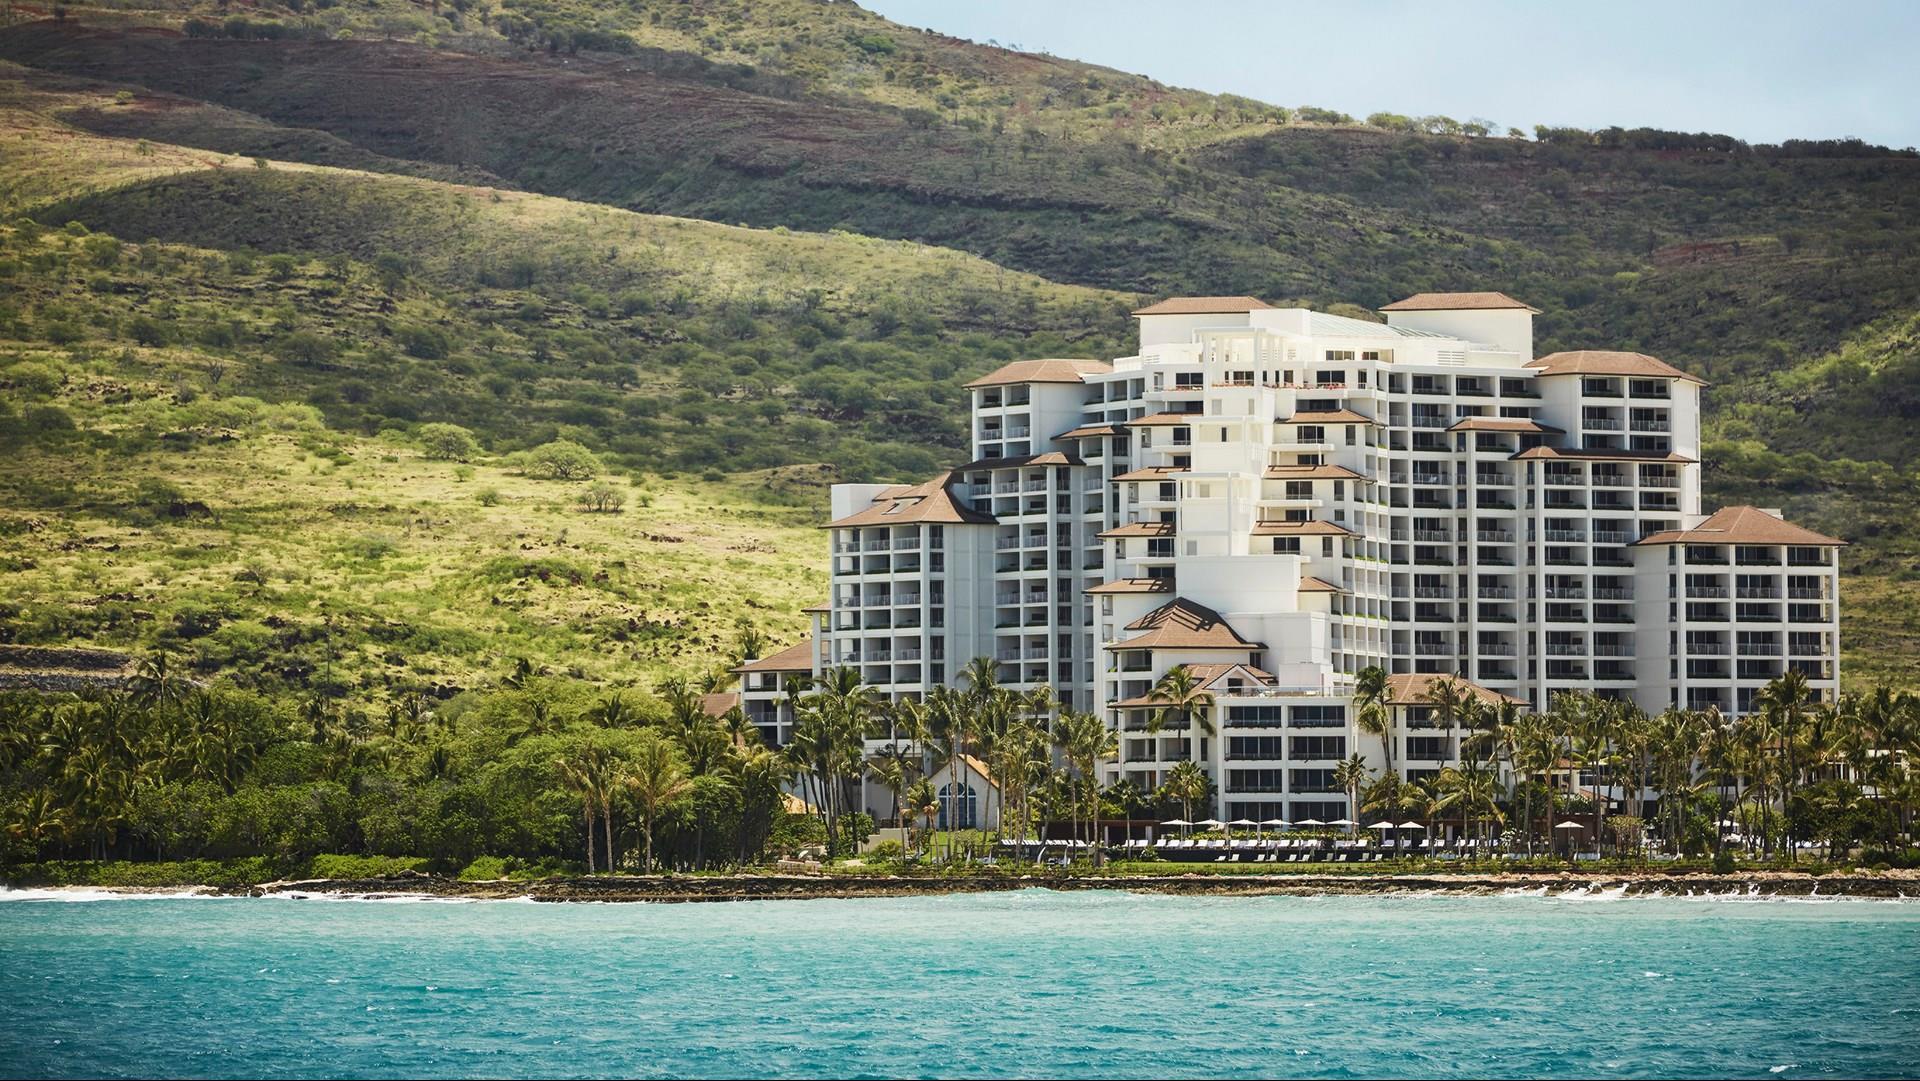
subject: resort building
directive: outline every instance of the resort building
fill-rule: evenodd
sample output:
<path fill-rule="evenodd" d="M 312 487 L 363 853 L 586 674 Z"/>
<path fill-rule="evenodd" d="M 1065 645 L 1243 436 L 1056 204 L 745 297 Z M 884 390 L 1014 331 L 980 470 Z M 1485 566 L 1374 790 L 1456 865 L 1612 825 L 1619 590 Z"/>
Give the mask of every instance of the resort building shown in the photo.
<path fill-rule="evenodd" d="M 922 696 L 979 655 L 996 659 L 1002 683 L 1020 689 L 1048 683 L 1070 707 L 1103 715 L 1122 736 L 1115 773 L 1151 788 L 1180 760 L 1199 760 L 1219 787 L 1219 818 L 1338 819 L 1352 813 L 1332 774 L 1355 751 L 1387 766 L 1379 738 L 1356 731 L 1351 705 L 1356 674 L 1376 664 L 1393 675 L 1392 767 L 1410 779 L 1458 760 L 1458 734 L 1434 728 L 1422 695 L 1432 677 L 1457 675 L 1488 701 L 1542 708 L 1557 691 L 1587 690 L 1657 711 L 1671 705 L 1745 713 L 1762 686 L 1791 667 L 1829 701 L 1838 687 L 1838 542 L 1750 506 L 1701 511 L 1700 378 L 1639 352 L 1580 351 L 1534 356 L 1532 307 L 1499 293 L 1420 294 L 1383 307 L 1384 323 L 1269 305 L 1250 297 L 1178 297 L 1138 310 L 1139 352 L 1113 360 L 1051 359 L 1014 362 L 970 383 L 972 460 L 917 485 L 837 485 L 832 492 L 831 593 L 808 644 L 743 668 L 745 708 L 778 739 L 784 734 L 778 672 L 849 666 L 888 697 Z M 1212 734 L 1164 726 L 1153 686 L 1178 665 L 1214 696 Z"/>

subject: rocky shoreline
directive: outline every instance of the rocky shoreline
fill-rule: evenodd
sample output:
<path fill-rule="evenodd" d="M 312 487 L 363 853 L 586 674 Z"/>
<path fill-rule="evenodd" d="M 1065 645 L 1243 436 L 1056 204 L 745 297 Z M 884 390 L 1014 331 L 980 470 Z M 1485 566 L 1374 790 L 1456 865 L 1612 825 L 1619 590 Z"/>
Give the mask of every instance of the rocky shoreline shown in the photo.
<path fill-rule="evenodd" d="M 541 902 L 640 902 L 673 903 L 780 899 L 846 899 L 1011 891 L 1038 888 L 1063 891 L 1104 890 L 1191 896 L 1296 896 L 1430 894 L 1481 896 L 1526 892 L 1547 895 L 1609 893 L 1625 896 L 1747 895 L 1790 897 L 1819 896 L 1893 899 L 1920 896 L 1920 874 L 1910 871 L 1811 874 L 1781 871 L 1715 873 L 1567 872 L 1556 873 L 1254 874 L 1114 875 L 979 875 L 927 876 L 778 874 L 603 876 L 517 881 L 465 881 L 424 874 L 380 878 L 296 880 L 197 892 L 225 896 L 256 896 L 529 900 Z"/>

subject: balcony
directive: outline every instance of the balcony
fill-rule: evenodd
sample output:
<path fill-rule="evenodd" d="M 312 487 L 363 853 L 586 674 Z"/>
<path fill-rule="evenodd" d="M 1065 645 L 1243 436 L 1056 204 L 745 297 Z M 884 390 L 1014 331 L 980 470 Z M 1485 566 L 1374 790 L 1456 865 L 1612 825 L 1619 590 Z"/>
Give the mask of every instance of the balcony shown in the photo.
<path fill-rule="evenodd" d="M 1631 423 L 1631 430 L 1637 432 L 1653 432 L 1663 433 L 1671 431 L 1671 423 L 1666 420 L 1634 418 Z"/>
<path fill-rule="evenodd" d="M 1615 431 L 1622 430 L 1622 422 L 1616 418 L 1596 417 L 1587 417 L 1582 420 L 1583 429 L 1591 431 Z"/>

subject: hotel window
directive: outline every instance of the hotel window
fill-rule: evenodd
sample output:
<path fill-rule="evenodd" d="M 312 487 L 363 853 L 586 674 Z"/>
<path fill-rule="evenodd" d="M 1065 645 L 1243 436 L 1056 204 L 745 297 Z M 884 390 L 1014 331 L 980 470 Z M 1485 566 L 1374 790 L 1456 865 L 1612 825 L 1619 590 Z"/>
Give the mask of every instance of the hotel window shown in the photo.
<path fill-rule="evenodd" d="M 1296 736 L 1291 738 L 1289 749 L 1289 758 L 1299 760 L 1336 760 L 1344 758 L 1346 754 L 1346 738 L 1342 736 Z"/>

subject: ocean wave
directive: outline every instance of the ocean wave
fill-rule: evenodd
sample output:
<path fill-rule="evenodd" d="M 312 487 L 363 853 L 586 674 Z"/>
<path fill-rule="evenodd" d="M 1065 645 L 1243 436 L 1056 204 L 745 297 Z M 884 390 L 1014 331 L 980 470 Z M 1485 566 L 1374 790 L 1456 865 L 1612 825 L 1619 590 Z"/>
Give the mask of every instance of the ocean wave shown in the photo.
<path fill-rule="evenodd" d="M 177 890 L 143 890 L 125 891 L 105 888 L 83 887 L 0 888 L 0 901 L 33 902 L 74 902 L 139 900 L 228 899 L 203 887 L 185 888 Z"/>

